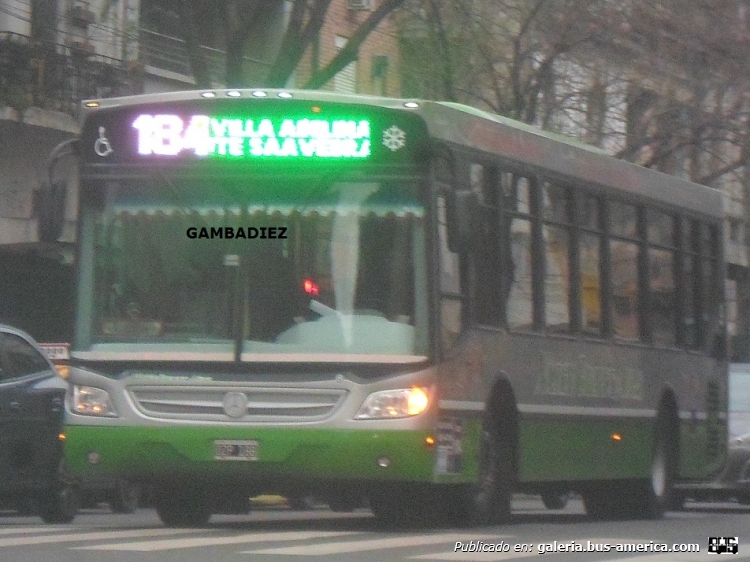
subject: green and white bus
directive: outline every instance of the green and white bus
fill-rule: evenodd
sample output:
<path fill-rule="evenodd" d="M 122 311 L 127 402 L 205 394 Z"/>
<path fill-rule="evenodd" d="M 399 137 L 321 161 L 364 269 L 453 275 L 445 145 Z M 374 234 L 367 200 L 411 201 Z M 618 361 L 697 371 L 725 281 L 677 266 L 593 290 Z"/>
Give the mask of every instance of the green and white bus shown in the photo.
<path fill-rule="evenodd" d="M 345 509 L 365 499 L 383 522 L 423 520 L 442 515 L 488 524 L 507 519 L 514 490 L 540 494 L 551 503 L 571 490 L 580 493 L 593 517 L 660 516 L 678 483 L 710 477 L 724 461 L 726 441 L 727 371 L 723 297 L 722 204 L 718 191 L 620 161 L 586 145 L 459 104 L 337 95 L 333 93 L 258 89 L 179 92 L 86 101 L 77 151 L 80 161 L 77 312 L 69 378 L 66 456 L 72 476 L 89 486 L 121 479 L 152 487 L 158 516 L 168 525 L 202 525 L 212 514 L 242 510 L 253 494 L 314 495 Z"/>

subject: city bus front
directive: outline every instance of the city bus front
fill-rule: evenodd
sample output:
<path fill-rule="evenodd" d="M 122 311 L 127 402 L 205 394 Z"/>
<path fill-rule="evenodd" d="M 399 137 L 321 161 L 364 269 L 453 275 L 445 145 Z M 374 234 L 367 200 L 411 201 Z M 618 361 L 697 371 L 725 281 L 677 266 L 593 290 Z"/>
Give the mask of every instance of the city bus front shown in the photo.
<path fill-rule="evenodd" d="M 352 506 L 381 482 L 429 482 L 432 477 L 437 393 L 430 357 L 427 194 L 424 126 L 416 115 L 379 107 L 339 104 L 331 101 L 203 99 L 179 101 L 143 97 L 98 103 L 83 122 L 76 333 L 72 350 L 66 454 L 72 474 L 89 484 L 123 478 L 154 487 L 156 507 L 165 523 L 198 523 L 213 513 L 241 509 L 256 493 L 315 494 L 335 503 Z"/>

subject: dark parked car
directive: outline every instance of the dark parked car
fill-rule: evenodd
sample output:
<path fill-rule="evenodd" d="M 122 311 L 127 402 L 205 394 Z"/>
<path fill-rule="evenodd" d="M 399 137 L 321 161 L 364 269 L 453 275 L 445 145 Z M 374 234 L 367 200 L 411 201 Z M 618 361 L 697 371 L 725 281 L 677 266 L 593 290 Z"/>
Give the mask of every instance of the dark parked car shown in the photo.
<path fill-rule="evenodd" d="M 22 331 L 0 323 L 0 507 L 14 509 L 27 513 L 36 512 L 47 523 L 63 523 L 72 521 L 77 511 L 76 491 L 66 472 L 63 451 L 64 441 L 63 424 L 67 383 L 61 378 L 53 365 L 30 336 Z"/>
<path fill-rule="evenodd" d="M 120 479 L 106 482 L 99 482 L 97 487 L 77 488 L 77 496 L 79 507 L 84 508 L 97 508 L 102 503 L 108 503 L 114 513 L 133 513 L 139 507 L 141 492 L 140 488 L 137 484 Z M 59 343 L 37 342 L 40 349 L 52 363 L 62 378 L 66 379 L 68 375 L 70 358 L 69 343 Z"/>
<path fill-rule="evenodd" d="M 712 481 L 708 483 L 689 487 L 678 498 L 678 506 L 682 505 L 686 499 L 724 501 L 733 499 L 744 505 L 750 505 L 750 364 L 743 363 L 730 365 L 729 382 L 729 407 L 728 428 L 729 432 L 728 457 L 721 473 Z"/>

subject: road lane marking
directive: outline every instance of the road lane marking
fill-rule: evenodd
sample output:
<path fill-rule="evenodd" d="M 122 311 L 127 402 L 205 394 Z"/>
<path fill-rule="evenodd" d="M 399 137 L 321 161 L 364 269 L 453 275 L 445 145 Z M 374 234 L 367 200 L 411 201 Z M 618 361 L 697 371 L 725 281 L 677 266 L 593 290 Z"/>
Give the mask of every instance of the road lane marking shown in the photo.
<path fill-rule="evenodd" d="M 349 553 L 394 548 L 425 545 L 448 542 L 452 543 L 473 540 L 501 540 L 503 536 L 459 535 L 455 533 L 446 533 L 433 535 L 415 535 L 403 537 L 382 538 L 378 539 L 327 543 L 315 545 L 309 545 L 289 547 L 279 547 L 260 550 L 246 551 L 242 553 L 250 554 L 267 554 L 319 556 L 344 553 Z"/>
<path fill-rule="evenodd" d="M 11 546 L 19 546 L 34 545 L 47 543 L 82 542 L 96 540 L 112 540 L 142 537 L 170 535 L 185 534 L 201 532 L 205 532 L 207 529 L 176 529 L 158 528 L 156 529 L 128 530 L 89 532 L 27 537 L 4 538 L 0 539 L 0 547 Z"/>
<path fill-rule="evenodd" d="M 0 536 L 9 535 L 20 534 L 43 533 L 50 533 L 68 531 L 75 529 L 75 527 L 38 526 L 34 527 L 28 526 L 26 527 L 18 527 L 0 528 Z"/>
<path fill-rule="evenodd" d="M 190 548 L 260 542 L 303 540 L 334 537 L 357 534 L 357 532 L 289 531 L 288 532 L 254 533 L 230 536 L 184 538 L 155 541 L 145 541 L 126 543 L 117 543 L 87 546 L 83 547 L 73 547 L 70 549 L 81 550 L 131 551 L 148 552 L 175 549 Z"/>

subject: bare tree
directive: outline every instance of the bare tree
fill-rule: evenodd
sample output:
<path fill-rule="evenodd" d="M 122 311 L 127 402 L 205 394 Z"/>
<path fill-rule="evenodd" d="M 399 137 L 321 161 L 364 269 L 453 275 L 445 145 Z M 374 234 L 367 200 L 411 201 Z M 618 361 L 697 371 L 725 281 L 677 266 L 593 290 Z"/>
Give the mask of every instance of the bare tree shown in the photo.
<path fill-rule="evenodd" d="M 408 4 L 401 28 L 405 49 L 403 66 L 405 94 L 461 101 L 528 123 L 572 135 L 603 148 L 618 157 L 730 192 L 736 201 L 733 220 L 745 223 L 744 248 L 750 247 L 750 172 L 750 63 L 746 53 L 750 40 L 750 6 L 743 0 L 619 0 L 414 0 Z M 747 268 L 748 256 L 738 256 L 728 269 L 738 282 L 740 330 L 750 352 L 750 276 Z"/>
<path fill-rule="evenodd" d="M 211 84 L 212 76 L 201 45 L 218 46 L 226 51 L 223 81 L 229 87 L 258 86 L 283 87 L 298 67 L 306 51 L 318 37 L 331 7 L 332 0 L 295 0 L 291 2 L 285 29 L 280 39 L 278 51 L 273 53 L 264 76 L 248 76 L 244 63 L 248 55 L 257 58 L 255 51 L 268 49 L 261 41 L 252 42 L 255 37 L 263 37 L 270 21 L 282 11 L 284 2 L 263 0 L 157 0 L 153 3 L 160 5 L 164 11 L 171 11 L 178 21 L 179 35 L 184 40 L 194 79 L 198 87 L 205 87 Z M 346 46 L 338 51 L 335 57 L 319 68 L 315 68 L 303 88 L 315 89 L 323 86 L 348 64 L 357 58 L 359 49 L 370 34 L 384 19 L 403 4 L 405 0 L 381 0 L 375 8 L 359 25 L 348 40 Z"/>
<path fill-rule="evenodd" d="M 702 0 L 686 3 L 679 0 L 610 2 L 603 0 L 418 0 L 410 3 L 402 25 L 402 40 L 408 48 L 404 73 L 411 94 L 469 103 L 524 122 L 575 135 L 643 165 L 686 175 L 696 182 L 712 185 L 728 174 L 743 168 L 748 159 L 747 102 L 750 70 L 745 53 L 749 37 L 741 0 Z"/>

